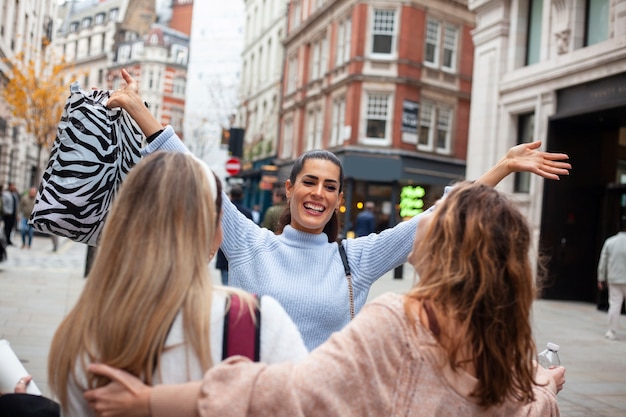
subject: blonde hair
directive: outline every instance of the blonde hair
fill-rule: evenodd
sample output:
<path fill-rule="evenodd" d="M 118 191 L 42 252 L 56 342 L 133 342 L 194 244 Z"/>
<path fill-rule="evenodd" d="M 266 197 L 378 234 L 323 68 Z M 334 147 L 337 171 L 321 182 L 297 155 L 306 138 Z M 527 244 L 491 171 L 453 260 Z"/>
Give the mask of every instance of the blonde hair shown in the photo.
<path fill-rule="evenodd" d="M 219 182 L 209 178 L 203 164 L 189 154 L 158 152 L 147 157 L 134 167 L 124 182 L 107 218 L 97 254 L 82 293 L 76 304 L 58 328 L 51 345 L 48 367 L 51 388 L 63 406 L 67 406 L 69 378 L 77 381 L 76 370 L 85 370 L 88 363 L 95 361 L 123 369 L 152 384 L 159 367 L 162 351 L 171 325 L 178 313 L 182 310 L 185 339 L 205 370 L 212 366 L 209 337 L 212 293 L 212 282 L 208 270 L 212 247 L 220 219 L 222 198 Z M 87 373 L 87 388 L 102 386 L 109 381 Z"/>
<path fill-rule="evenodd" d="M 425 300 L 448 322 L 440 323 L 443 330 L 451 322 L 454 330 L 446 333 L 447 339 L 442 343 L 448 354 L 448 362 L 453 369 L 460 367 L 468 352 L 479 383 L 472 394 L 484 408 L 499 404 L 508 398 L 531 402 L 534 398 L 532 389 L 534 374 L 532 360 L 536 355 L 530 320 L 531 306 L 537 294 L 529 254 L 531 239 L 530 229 L 525 218 L 510 201 L 491 187 L 465 182 L 456 185 L 446 198 L 439 202 L 421 239 L 415 242 L 412 260 L 420 280 L 408 294 L 405 307 L 411 320 L 415 320 L 411 301 Z"/>

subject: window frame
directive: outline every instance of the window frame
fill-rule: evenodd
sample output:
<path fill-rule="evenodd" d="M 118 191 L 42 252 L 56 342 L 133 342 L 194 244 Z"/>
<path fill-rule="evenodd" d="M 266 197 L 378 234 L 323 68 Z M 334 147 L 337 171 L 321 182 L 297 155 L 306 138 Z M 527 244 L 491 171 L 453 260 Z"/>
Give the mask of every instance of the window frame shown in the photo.
<path fill-rule="evenodd" d="M 398 19 L 398 9 L 382 8 L 372 8 L 371 17 L 370 33 L 369 40 L 370 44 L 369 49 L 369 56 L 374 58 L 383 59 L 389 59 L 394 58 L 397 54 L 397 45 Z M 383 13 L 391 15 L 393 25 L 390 31 L 385 29 L 376 27 L 377 21 L 377 13 Z M 379 52 L 374 51 L 377 36 L 387 36 L 391 37 L 389 49 L 389 52 Z"/>
<path fill-rule="evenodd" d="M 418 124 L 418 132 L 417 149 L 421 151 L 447 155 L 451 154 L 452 144 L 452 135 L 454 124 L 454 107 L 448 104 L 438 102 L 429 99 L 425 99 L 420 102 L 420 112 Z M 445 130 L 444 146 L 439 146 L 441 129 L 444 118 L 446 119 Z M 425 128 L 429 129 L 426 135 L 423 133 Z"/>
<path fill-rule="evenodd" d="M 350 61 L 351 39 L 351 15 L 337 22 L 337 47 L 335 51 L 335 66 L 338 67 L 347 63 Z"/>
<path fill-rule="evenodd" d="M 458 68 L 458 60 L 460 44 L 460 36 L 461 30 L 459 26 L 454 24 L 428 16 L 424 36 L 424 57 L 423 61 L 425 66 L 442 70 L 451 73 L 456 73 Z M 449 48 L 447 44 L 447 36 L 450 30 L 453 32 L 454 39 L 452 48 Z M 433 61 L 429 61 L 427 55 L 428 47 L 432 45 L 434 50 L 433 55 Z M 431 35 L 429 37 L 431 26 L 435 26 L 436 37 L 433 40 Z M 446 64 L 446 51 L 451 51 L 450 65 Z"/>
<path fill-rule="evenodd" d="M 345 140 L 343 136 L 344 132 L 345 121 L 346 95 L 341 95 L 333 99 L 332 118 L 332 123 L 331 136 L 329 142 L 329 147 L 337 146 L 341 145 Z"/>
<path fill-rule="evenodd" d="M 288 64 L 287 85 L 286 91 L 288 95 L 296 91 L 298 87 L 297 83 L 298 77 L 297 78 L 298 66 L 298 59 L 297 54 L 294 54 L 288 58 Z"/>
<path fill-rule="evenodd" d="M 591 46 L 605 41 L 609 39 L 610 24 L 611 24 L 609 15 L 611 7 L 610 4 L 610 0 L 585 0 L 585 19 L 584 32 L 583 47 Z M 595 36 L 590 40 L 591 27 L 592 9 L 593 3 L 604 2 L 600 6 L 606 8 L 605 18 L 602 22 L 596 21 L 595 29 L 603 29 L 606 31 L 600 35 L 602 36 Z M 598 14 L 598 18 L 602 15 Z M 599 6 L 597 3 L 596 6 Z"/>
<path fill-rule="evenodd" d="M 294 120 L 293 116 L 284 119 L 283 125 L 283 134 L 281 148 L 281 154 L 282 158 L 290 158 L 292 155 L 294 142 L 293 138 L 294 126 Z"/>
<path fill-rule="evenodd" d="M 387 91 L 373 91 L 365 91 L 364 110 L 362 143 L 366 145 L 383 146 L 390 146 L 392 142 L 393 108 L 393 92 Z M 371 120 L 385 121 L 384 137 L 373 137 L 368 135 L 368 127 Z M 373 107 L 381 107 L 375 103 L 372 103 L 372 100 L 385 97 L 386 103 L 384 104 L 385 112 L 384 118 L 374 113 L 370 113 Z"/>

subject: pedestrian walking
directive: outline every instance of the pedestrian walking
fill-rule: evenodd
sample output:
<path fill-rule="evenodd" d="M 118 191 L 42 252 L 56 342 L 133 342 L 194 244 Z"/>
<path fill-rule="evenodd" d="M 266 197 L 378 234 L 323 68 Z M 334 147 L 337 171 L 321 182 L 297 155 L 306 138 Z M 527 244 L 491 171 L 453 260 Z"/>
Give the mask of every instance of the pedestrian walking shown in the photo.
<path fill-rule="evenodd" d="M 358 312 L 365 304 L 371 285 L 387 272 L 405 263 L 411 250 L 413 237 L 422 215 L 418 215 L 380 233 L 338 242 L 339 224 L 338 212 L 343 200 L 343 168 L 337 156 L 327 150 L 313 150 L 300 155 L 295 161 L 285 185 L 287 204 L 279 223 L 278 236 L 266 229 L 260 228 L 238 211 L 228 200 L 224 198 L 222 224 L 224 231 L 224 240 L 221 247 L 229 261 L 229 284 L 254 293 L 271 295 L 283 305 L 298 327 L 309 350 L 316 348 L 334 332 L 341 330 L 351 319 L 351 311 Z M 546 178 L 558 180 L 559 175 L 567 175 L 571 167 L 565 154 L 539 151 L 540 141 L 513 146 L 496 165 L 476 181 L 493 187 L 512 172 L 531 172 Z M 138 93 L 138 83 L 123 69 L 122 75 L 127 83 L 125 87 L 112 93 L 107 106 L 124 108 L 147 136 L 147 145 L 141 152 L 148 154 L 160 150 L 179 152 L 190 152 L 169 125 L 164 129 L 146 107 Z M 345 251 L 347 263 L 351 270 L 350 281 L 346 276 L 346 268 L 340 251 L 342 247 Z"/>
<path fill-rule="evenodd" d="M 272 205 L 266 210 L 261 226 L 276 233 L 279 227 L 279 222 L 281 215 L 285 212 L 286 202 L 285 190 L 282 186 L 274 187 L 272 194 Z"/>
<path fill-rule="evenodd" d="M 464 182 L 458 185 L 423 218 L 414 238 L 410 261 L 421 278 L 406 295 L 388 293 L 369 303 L 351 323 L 311 353 L 307 359 L 295 364 L 253 364 L 244 358 L 232 358 L 208 371 L 202 380 L 181 386 L 146 386 L 130 374 L 99 365 L 91 366 L 90 370 L 118 382 L 85 394 L 98 410 L 106 416 L 138 415 L 166 417 L 205 416 L 255 417 L 275 415 L 321 417 L 366 416 L 517 416 L 556 417 L 560 415 L 556 395 L 565 382 L 565 368 L 544 369 L 532 361 L 536 354 L 531 325 L 531 308 L 536 295 L 534 268 L 529 256 L 532 234 L 525 217 L 513 203 L 493 188 L 477 183 Z"/>
<path fill-rule="evenodd" d="M 357 237 L 366 236 L 370 234 L 375 232 L 376 228 L 376 218 L 374 212 L 375 205 L 374 202 L 369 201 L 365 203 L 365 208 L 362 212 L 358 214 L 355 220 L 355 233 Z"/>
<path fill-rule="evenodd" d="M 22 243 L 21 249 L 27 248 L 29 249 L 31 248 L 34 232 L 33 226 L 29 223 L 29 219 L 33 209 L 35 203 L 37 190 L 35 187 L 31 187 L 28 193 L 21 200 L 20 206 L 21 216 L 21 225 L 20 227 Z"/>
<path fill-rule="evenodd" d="M 19 212 L 19 194 L 14 183 L 9 183 L 7 189 L 2 192 L 2 200 L 4 228 L 4 232 L 7 244 L 9 245 L 13 245 L 12 238 L 12 233 L 17 221 L 17 216 Z"/>
<path fill-rule="evenodd" d="M 606 239 L 602 248 L 597 269 L 598 288 L 603 291 L 608 287 L 609 308 L 608 311 L 608 329 L 604 336 L 610 340 L 616 340 L 622 306 L 624 300 L 626 296 L 626 217 L 621 217 L 620 231 L 616 234 Z"/>

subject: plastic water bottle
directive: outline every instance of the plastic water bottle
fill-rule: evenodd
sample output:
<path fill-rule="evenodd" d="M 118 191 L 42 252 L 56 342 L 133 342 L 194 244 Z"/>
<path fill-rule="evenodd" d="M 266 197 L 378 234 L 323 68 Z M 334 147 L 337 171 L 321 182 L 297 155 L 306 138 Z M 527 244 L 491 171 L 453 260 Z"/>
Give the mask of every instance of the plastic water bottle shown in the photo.
<path fill-rule="evenodd" d="M 549 368 L 560 366 L 560 360 L 558 355 L 559 345 L 548 341 L 546 349 L 538 354 L 538 363 L 546 369 L 551 369 Z"/>

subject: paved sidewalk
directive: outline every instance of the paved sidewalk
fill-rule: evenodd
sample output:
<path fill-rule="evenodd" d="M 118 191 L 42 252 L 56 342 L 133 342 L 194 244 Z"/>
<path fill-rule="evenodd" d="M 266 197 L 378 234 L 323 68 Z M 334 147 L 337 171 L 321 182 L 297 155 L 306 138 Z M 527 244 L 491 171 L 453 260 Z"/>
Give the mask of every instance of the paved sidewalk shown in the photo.
<path fill-rule="evenodd" d="M 49 394 L 46 368 L 47 354 L 51 339 L 58 325 L 78 297 L 85 281 L 83 277 L 87 246 L 66 240 L 61 240 L 58 252 L 52 253 L 52 244 L 49 238 L 36 237 L 31 250 L 8 247 L 9 260 L 0 264 L 0 337 L 8 340 L 44 394 Z M 538 300 L 534 307 L 534 320 L 535 336 L 540 350 L 549 341 L 559 344 L 561 361 L 567 368 L 565 389 L 558 396 L 562 415 L 566 417 L 626 417 L 626 317 L 622 317 L 622 331 L 618 332 L 619 340 L 611 342 L 603 338 L 606 327 L 606 313 L 597 311 L 594 304 Z M 405 265 L 402 279 L 393 279 L 393 271 L 385 275 L 371 288 L 370 299 L 388 291 L 405 292 L 414 281 L 411 266 Z M 213 274 L 215 282 L 219 282 L 219 272 Z"/>

